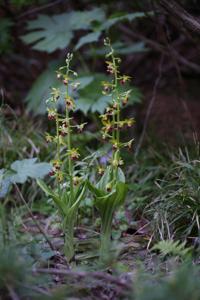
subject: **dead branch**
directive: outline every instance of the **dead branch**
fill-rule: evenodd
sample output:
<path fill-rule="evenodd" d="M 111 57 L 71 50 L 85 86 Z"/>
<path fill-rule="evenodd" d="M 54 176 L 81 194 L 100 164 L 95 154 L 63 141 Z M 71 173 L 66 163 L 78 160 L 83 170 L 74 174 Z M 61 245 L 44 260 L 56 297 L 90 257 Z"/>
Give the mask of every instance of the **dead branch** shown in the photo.
<path fill-rule="evenodd" d="M 141 34 L 133 31 L 127 27 L 123 25 L 121 25 L 119 26 L 121 30 L 133 38 L 135 38 L 143 41 L 152 48 L 157 51 L 162 53 L 167 56 L 171 56 L 171 53 L 164 45 L 160 44 L 157 42 L 148 38 Z M 188 68 L 196 72 L 196 73 L 200 73 L 200 67 L 199 65 L 195 63 L 190 61 L 181 55 L 174 49 L 173 50 L 173 54 L 175 58 L 176 56 L 177 61 Z"/>
<path fill-rule="evenodd" d="M 20 299 L 16 292 L 11 285 L 7 284 L 6 286 L 9 292 L 10 298 L 13 300 L 20 300 Z"/>
<path fill-rule="evenodd" d="M 200 22 L 194 17 L 190 14 L 174 0 L 160 0 L 159 3 L 160 5 L 164 10 L 169 15 L 173 17 L 177 20 L 181 22 L 183 26 L 187 28 L 188 30 L 196 32 L 196 33 L 200 34 Z"/>
<path fill-rule="evenodd" d="M 126 289 L 131 289 L 131 284 L 126 281 L 125 280 L 118 277 L 116 277 L 104 272 L 91 272 L 77 271 L 77 272 L 70 270 L 61 270 L 53 268 L 49 268 L 47 269 L 37 269 L 33 270 L 33 274 L 39 274 L 37 273 L 47 274 L 58 275 L 67 276 L 79 279 L 84 278 L 89 278 L 87 277 L 95 278 L 101 280 L 103 280 L 110 283 L 116 284 L 116 285 Z"/>

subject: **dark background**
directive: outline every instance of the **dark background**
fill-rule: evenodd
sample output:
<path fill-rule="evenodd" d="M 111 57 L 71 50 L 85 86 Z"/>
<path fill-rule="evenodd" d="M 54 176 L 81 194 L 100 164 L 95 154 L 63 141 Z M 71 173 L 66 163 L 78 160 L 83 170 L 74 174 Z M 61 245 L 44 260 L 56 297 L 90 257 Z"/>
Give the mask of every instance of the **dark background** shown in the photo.
<path fill-rule="evenodd" d="M 200 87 L 199 83 L 200 69 L 200 6 L 199 1 L 192 0 L 182 1 L 168 1 L 163 0 L 153 1 L 44 1 L 10 1 L 6 0 L 0 2 L 1 29 L 0 46 L 0 81 L 2 101 L 10 106 L 20 116 L 25 113 L 27 104 L 24 100 L 37 78 L 47 67 L 50 62 L 64 58 L 67 51 L 73 51 L 78 40 L 91 30 L 78 30 L 74 31 L 73 37 L 67 48 L 59 49 L 52 52 L 33 50 L 34 43 L 29 45 L 20 38 L 29 32 L 27 25 L 30 21 L 37 19 L 40 14 L 51 16 L 74 11 L 88 11 L 97 6 L 104 11 L 107 19 L 119 13 L 150 12 L 154 14 L 131 22 L 126 21 L 118 22 L 107 31 L 102 33 L 97 43 L 93 44 L 95 49 L 102 48 L 104 36 L 109 35 L 113 43 L 121 41 L 130 46 L 138 42 L 144 42 L 149 51 L 144 51 L 123 55 L 122 70 L 133 77 L 134 85 L 139 88 L 143 95 L 141 104 L 133 107 L 136 114 L 138 135 L 143 131 L 145 126 L 149 133 L 159 139 L 172 143 L 181 143 L 194 138 L 194 134 L 198 136 L 200 131 L 200 106 L 199 97 Z M 103 58 L 96 58 L 86 55 L 91 44 L 87 44 L 78 50 L 91 72 L 105 72 L 105 67 L 102 62 Z M 77 61 L 75 66 L 79 68 L 79 61 Z M 5 110 L 5 114 L 9 114 L 9 110 Z M 69 30 L 66 25 L 65 31 Z"/>

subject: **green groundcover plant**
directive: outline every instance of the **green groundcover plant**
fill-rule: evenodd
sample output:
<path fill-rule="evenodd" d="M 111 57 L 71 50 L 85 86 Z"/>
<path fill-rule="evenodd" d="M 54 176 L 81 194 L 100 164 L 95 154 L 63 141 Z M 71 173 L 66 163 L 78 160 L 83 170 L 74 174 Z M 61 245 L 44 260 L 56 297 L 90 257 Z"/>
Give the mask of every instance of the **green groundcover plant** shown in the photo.
<path fill-rule="evenodd" d="M 100 115 L 102 123 L 102 139 L 112 146 L 112 155 L 107 166 L 99 165 L 97 180 L 91 182 L 89 174 L 83 170 L 83 159 L 81 162 L 79 150 L 72 145 L 72 136 L 75 131 L 82 132 L 86 123 L 77 124 L 72 116 L 75 109 L 75 98 L 73 95 L 79 84 L 75 79 L 77 75 L 70 66 L 73 55 L 68 53 L 65 65 L 58 70 L 57 75 L 58 79 L 62 81 L 66 88 L 64 96 L 65 101 L 64 112 L 59 107 L 59 98 L 63 96 L 60 89 L 52 88 L 51 97 L 46 101 L 48 105 L 47 111 L 49 120 L 55 123 L 55 136 L 47 132 L 46 137 L 47 143 L 53 143 L 56 148 L 56 156 L 52 161 L 52 169 L 50 174 L 55 180 L 55 189 L 48 186 L 39 178 L 38 183 L 45 193 L 52 198 L 60 213 L 62 220 L 62 225 L 65 237 L 64 248 L 64 252 L 69 262 L 74 256 L 74 229 L 78 213 L 79 206 L 86 193 L 90 191 L 94 198 L 94 205 L 100 213 L 101 221 L 101 234 L 100 257 L 102 260 L 108 255 L 111 244 L 111 232 L 113 216 L 118 207 L 124 203 L 127 191 L 127 186 L 125 182 L 125 176 L 121 168 L 124 163 L 121 156 L 121 148 L 126 148 L 131 149 L 133 141 L 123 142 L 120 138 L 120 132 L 128 127 L 133 127 L 134 118 L 122 119 L 120 115 L 122 107 L 126 105 L 130 96 L 131 90 L 124 91 L 119 85 L 124 85 L 130 80 L 129 76 L 120 74 L 119 67 L 121 61 L 120 58 L 114 56 L 114 52 L 109 39 L 105 39 L 105 45 L 109 48 L 109 52 L 106 56 L 107 71 L 111 77 L 110 81 L 106 81 L 102 82 L 103 90 L 103 94 L 111 97 L 111 101 L 104 114 Z"/>

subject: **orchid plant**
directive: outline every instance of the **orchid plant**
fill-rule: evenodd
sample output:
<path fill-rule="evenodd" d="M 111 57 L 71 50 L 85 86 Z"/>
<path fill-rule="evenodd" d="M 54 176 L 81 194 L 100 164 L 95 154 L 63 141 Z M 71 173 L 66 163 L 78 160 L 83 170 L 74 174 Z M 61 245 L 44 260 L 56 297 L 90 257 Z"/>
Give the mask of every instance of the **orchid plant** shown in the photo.
<path fill-rule="evenodd" d="M 111 76 L 111 80 L 102 83 L 103 87 L 103 94 L 107 95 L 112 97 L 112 104 L 108 106 L 105 113 L 100 116 L 103 125 L 102 130 L 102 136 L 103 140 L 107 140 L 112 146 L 112 156 L 108 165 L 105 169 L 100 165 L 98 173 L 102 176 L 98 183 L 94 184 L 90 183 L 88 185 L 95 198 L 94 202 L 101 216 L 101 235 L 100 258 L 105 259 L 106 258 L 110 248 L 112 223 L 114 212 L 124 203 L 127 191 L 127 186 L 125 182 L 125 177 L 121 167 L 124 163 L 121 156 L 121 152 L 122 148 L 126 148 L 131 149 L 133 141 L 133 138 L 127 142 L 123 142 L 120 137 L 120 133 L 122 130 L 133 126 L 134 122 L 134 118 L 125 119 L 121 119 L 121 108 L 126 105 L 131 94 L 131 90 L 121 91 L 120 86 L 125 84 L 130 80 L 129 76 L 120 74 L 119 67 L 121 60 L 114 55 L 114 49 L 113 49 L 109 39 L 105 39 L 104 44 L 109 48 L 109 52 L 106 56 L 107 71 Z"/>
<path fill-rule="evenodd" d="M 126 75 L 121 75 L 119 68 L 121 61 L 119 57 L 115 57 L 114 52 L 109 39 L 105 39 L 105 45 L 109 48 L 109 52 L 106 56 L 107 71 L 111 76 L 111 80 L 102 82 L 103 88 L 103 94 L 112 97 L 111 103 L 106 109 L 105 113 L 100 116 L 102 124 L 102 138 L 112 145 L 112 155 L 106 168 L 100 165 L 98 171 L 98 176 L 102 176 L 99 181 L 92 183 L 89 179 L 89 174 L 82 169 L 84 164 L 83 160 L 79 161 L 79 150 L 72 145 L 72 134 L 76 131 L 81 132 L 86 124 L 75 124 L 73 117 L 73 113 L 76 105 L 70 91 L 76 89 L 79 83 L 74 78 L 78 75 L 71 69 L 70 65 L 72 58 L 72 54 L 67 54 L 66 65 L 60 68 L 57 73 L 58 80 L 61 80 L 65 87 L 65 91 L 63 95 L 60 89 L 52 88 L 51 97 L 46 101 L 48 105 L 48 119 L 55 124 L 55 135 L 46 134 L 46 139 L 48 143 L 52 143 L 56 149 L 56 153 L 55 157 L 52 161 L 52 169 L 50 174 L 56 181 L 55 190 L 45 184 L 42 180 L 38 180 L 39 185 L 45 193 L 51 197 L 60 212 L 65 239 L 64 244 L 64 252 L 69 262 L 74 256 L 75 251 L 74 238 L 74 229 L 80 203 L 84 196 L 87 188 L 91 191 L 94 197 L 94 204 L 100 213 L 101 221 L 101 234 L 100 257 L 102 260 L 108 255 L 111 244 L 111 233 L 113 217 L 116 210 L 124 203 L 127 191 L 127 187 L 125 177 L 121 167 L 124 163 L 120 152 L 124 148 L 131 150 L 133 139 L 123 142 L 120 135 L 122 130 L 133 126 L 134 122 L 133 118 L 121 119 L 121 108 L 126 105 L 131 94 L 131 90 L 121 90 L 120 85 L 125 85 L 131 78 Z M 58 110 L 58 101 L 61 96 L 64 96 L 65 102 L 65 115 Z"/>
<path fill-rule="evenodd" d="M 65 87 L 64 96 L 60 89 L 52 88 L 51 97 L 46 101 L 48 106 L 47 110 L 48 114 L 48 118 L 50 121 L 55 123 L 55 136 L 48 133 L 46 135 L 46 141 L 53 144 L 56 149 L 56 157 L 51 161 L 52 169 L 49 175 L 56 180 L 56 188 L 53 189 L 45 184 L 42 180 L 38 180 L 38 184 L 45 193 L 52 198 L 60 213 L 62 220 L 62 224 L 64 235 L 64 253 L 69 262 L 74 256 L 75 251 L 74 246 L 74 229 L 80 203 L 84 196 L 86 190 L 87 180 L 81 175 L 80 165 L 78 162 L 80 155 L 79 150 L 72 145 L 72 135 L 74 131 L 82 132 L 83 129 L 86 123 L 80 124 L 75 124 L 73 117 L 73 112 L 75 109 L 75 102 L 73 98 L 70 94 L 70 90 L 75 90 L 79 84 L 75 79 L 77 75 L 70 67 L 73 56 L 72 54 L 67 54 L 66 65 L 60 68 L 57 73 L 57 78 L 62 81 Z M 58 104 L 59 98 L 64 97 L 65 103 L 65 110 L 64 114 L 58 110 Z"/>

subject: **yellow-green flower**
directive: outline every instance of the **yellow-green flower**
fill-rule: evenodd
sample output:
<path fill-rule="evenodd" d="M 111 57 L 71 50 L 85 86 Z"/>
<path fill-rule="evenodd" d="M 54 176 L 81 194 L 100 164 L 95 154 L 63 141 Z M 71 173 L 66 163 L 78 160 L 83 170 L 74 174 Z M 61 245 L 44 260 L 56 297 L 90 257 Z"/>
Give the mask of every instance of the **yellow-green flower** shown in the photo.
<path fill-rule="evenodd" d="M 66 103 L 67 108 L 70 110 L 74 110 L 75 106 L 75 104 L 72 98 L 70 97 L 66 97 L 65 101 Z"/>
<path fill-rule="evenodd" d="M 47 108 L 48 115 L 48 119 L 51 120 L 55 120 L 56 119 L 57 111 L 55 109 Z"/>
<path fill-rule="evenodd" d="M 80 155 L 77 148 L 73 148 L 69 151 L 68 152 L 68 153 L 71 159 L 73 160 L 77 160 L 80 156 Z"/>
<path fill-rule="evenodd" d="M 77 176 L 73 177 L 73 184 L 76 186 L 80 184 L 82 180 L 82 178 Z"/>

